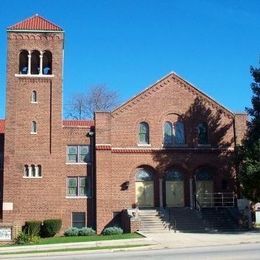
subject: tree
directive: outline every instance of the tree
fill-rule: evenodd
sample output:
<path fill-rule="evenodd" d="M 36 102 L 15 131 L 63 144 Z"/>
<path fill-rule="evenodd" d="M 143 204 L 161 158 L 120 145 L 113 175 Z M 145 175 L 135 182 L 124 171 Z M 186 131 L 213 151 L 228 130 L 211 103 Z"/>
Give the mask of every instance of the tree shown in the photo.
<path fill-rule="evenodd" d="M 241 184 L 243 194 L 249 199 L 255 202 L 260 201 L 260 68 L 255 68 L 251 67 L 251 74 L 254 80 L 255 81 L 251 84 L 251 88 L 253 92 L 252 101 L 252 108 L 248 108 L 246 109 L 251 118 L 248 124 L 248 131 L 246 137 L 240 150 L 239 151 L 239 159 L 240 163 L 239 170 L 239 180 Z"/>
<path fill-rule="evenodd" d="M 105 85 L 97 85 L 92 87 L 91 87 L 87 93 L 79 93 L 73 96 L 70 103 L 68 109 L 67 107 L 68 112 L 66 117 L 69 118 L 80 120 L 89 118 L 93 118 L 94 112 L 101 111 L 110 111 L 114 109 L 119 103 L 118 95 L 116 91 L 109 90 Z"/>

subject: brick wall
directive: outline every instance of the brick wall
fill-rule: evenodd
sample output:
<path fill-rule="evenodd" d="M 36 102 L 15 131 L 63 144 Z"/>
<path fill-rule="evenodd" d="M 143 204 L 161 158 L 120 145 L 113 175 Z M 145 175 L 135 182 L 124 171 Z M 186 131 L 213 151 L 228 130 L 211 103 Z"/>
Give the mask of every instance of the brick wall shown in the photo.
<path fill-rule="evenodd" d="M 94 211 L 93 200 L 89 198 L 74 199 L 66 198 L 66 182 L 68 176 L 85 176 L 92 175 L 92 169 L 90 164 L 72 165 L 66 164 L 66 145 L 71 144 L 85 144 L 90 142 L 85 133 L 90 129 L 82 127 L 62 128 L 62 81 L 63 47 L 63 33 L 24 33 L 8 32 L 7 85 L 7 114 L 5 128 L 5 155 L 4 178 L 4 192 L 3 197 L 4 205 L 13 205 L 13 209 L 3 210 L 3 221 L 17 225 L 23 225 L 26 220 L 42 220 L 50 218 L 61 218 L 63 222 L 62 230 L 71 226 L 71 212 L 87 212 L 87 224 L 92 226 L 94 222 L 92 212 Z M 49 50 L 52 54 L 52 65 L 53 77 L 25 77 L 17 76 L 19 65 L 19 51 L 24 50 Z M 42 165 L 42 178 L 23 178 L 24 164 Z M 37 121 L 37 134 L 31 134 L 31 121 Z M 37 91 L 37 103 L 31 103 L 31 95 L 33 90 Z"/>
<path fill-rule="evenodd" d="M 234 172 L 233 165 L 229 164 L 234 146 L 233 114 L 174 74 L 171 74 L 120 107 L 112 113 L 96 113 L 95 123 L 96 135 L 96 169 L 97 191 L 97 232 L 101 232 L 103 228 L 110 224 L 113 213 L 132 207 L 136 203 L 135 186 L 135 176 L 137 167 L 148 167 L 154 174 L 154 207 L 160 207 L 159 188 L 159 178 L 164 179 L 166 170 L 172 167 L 180 170 L 184 175 L 184 196 L 185 206 L 190 206 L 190 178 L 194 182 L 194 175 L 199 168 L 206 167 L 213 172 L 214 191 L 234 191 Z M 163 147 L 163 128 L 165 121 L 174 122 L 179 119 L 184 123 L 186 144 L 182 147 L 168 149 Z M 150 136 L 150 142 L 148 146 L 138 146 L 138 138 L 139 124 L 142 120 L 149 124 Z M 199 122 L 208 122 L 209 146 L 199 146 L 197 138 L 197 126 Z M 122 183 L 129 182 L 129 189 L 122 189 Z M 163 203 L 165 206 L 165 182 L 163 182 Z M 227 181 L 224 189 L 223 180 Z"/>

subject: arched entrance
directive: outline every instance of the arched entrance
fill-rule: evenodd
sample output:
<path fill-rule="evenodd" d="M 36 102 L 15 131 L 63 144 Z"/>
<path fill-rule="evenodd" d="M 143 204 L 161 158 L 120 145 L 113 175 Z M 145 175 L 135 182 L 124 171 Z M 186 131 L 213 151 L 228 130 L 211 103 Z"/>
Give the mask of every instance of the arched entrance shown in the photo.
<path fill-rule="evenodd" d="M 199 169 L 198 169 L 195 175 L 196 187 L 196 196 L 197 200 L 200 204 L 200 205 L 204 207 L 211 206 L 214 204 L 213 197 L 214 185 L 212 172 L 207 168 L 201 168 Z"/>
<path fill-rule="evenodd" d="M 153 174 L 149 169 L 145 168 L 138 168 L 136 174 L 135 190 L 136 192 L 136 202 L 139 207 L 153 207 L 154 205 L 154 183 Z"/>
<path fill-rule="evenodd" d="M 166 172 L 165 178 L 166 182 L 165 181 L 166 189 L 166 206 L 169 207 L 183 207 L 184 205 L 184 178 L 183 173 L 175 169 L 171 169 Z"/>

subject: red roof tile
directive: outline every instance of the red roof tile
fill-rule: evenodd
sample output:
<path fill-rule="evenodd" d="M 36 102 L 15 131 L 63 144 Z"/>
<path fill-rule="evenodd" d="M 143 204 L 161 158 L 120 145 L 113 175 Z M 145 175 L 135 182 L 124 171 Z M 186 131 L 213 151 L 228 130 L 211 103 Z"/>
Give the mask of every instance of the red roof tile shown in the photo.
<path fill-rule="evenodd" d="M 28 18 L 9 27 L 8 26 L 8 30 L 15 30 L 19 31 L 20 30 L 30 30 L 53 31 L 63 31 L 62 28 L 49 21 L 42 17 L 37 14 L 33 16 Z"/>
<path fill-rule="evenodd" d="M 94 121 L 92 120 L 63 120 L 63 126 L 68 127 L 89 127 L 94 126 Z"/>
<path fill-rule="evenodd" d="M 0 120 L 0 134 L 3 134 L 5 129 L 5 120 Z"/>

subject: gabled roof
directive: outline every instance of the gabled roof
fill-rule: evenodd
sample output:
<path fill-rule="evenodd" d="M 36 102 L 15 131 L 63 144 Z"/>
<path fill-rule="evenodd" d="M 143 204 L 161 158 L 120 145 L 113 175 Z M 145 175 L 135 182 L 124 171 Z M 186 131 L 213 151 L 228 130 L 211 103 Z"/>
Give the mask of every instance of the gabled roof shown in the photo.
<path fill-rule="evenodd" d="M 0 134 L 3 134 L 5 129 L 5 120 L 1 120 L 0 118 Z"/>
<path fill-rule="evenodd" d="M 218 107 L 230 116 L 234 115 L 231 111 L 222 105 L 190 83 L 182 78 L 180 76 L 173 72 L 171 72 L 141 92 L 118 107 L 113 111 L 112 110 L 112 114 L 117 114 L 124 111 L 128 106 L 130 107 L 132 106 L 141 100 L 142 100 L 143 97 L 147 96 L 147 92 L 149 94 L 156 92 L 160 87 L 162 87 L 166 86 L 168 81 L 172 79 L 180 84 L 178 85 L 184 86 L 190 90 L 192 92 L 198 96 L 203 99 L 208 103 Z"/>
<path fill-rule="evenodd" d="M 63 126 L 66 127 L 90 127 L 94 126 L 94 121 L 92 120 L 63 120 Z"/>
<path fill-rule="evenodd" d="M 35 14 L 35 15 L 13 25 L 9 27 L 8 26 L 8 31 L 63 31 L 63 29 L 53 23 L 42 17 L 37 14 Z"/>

